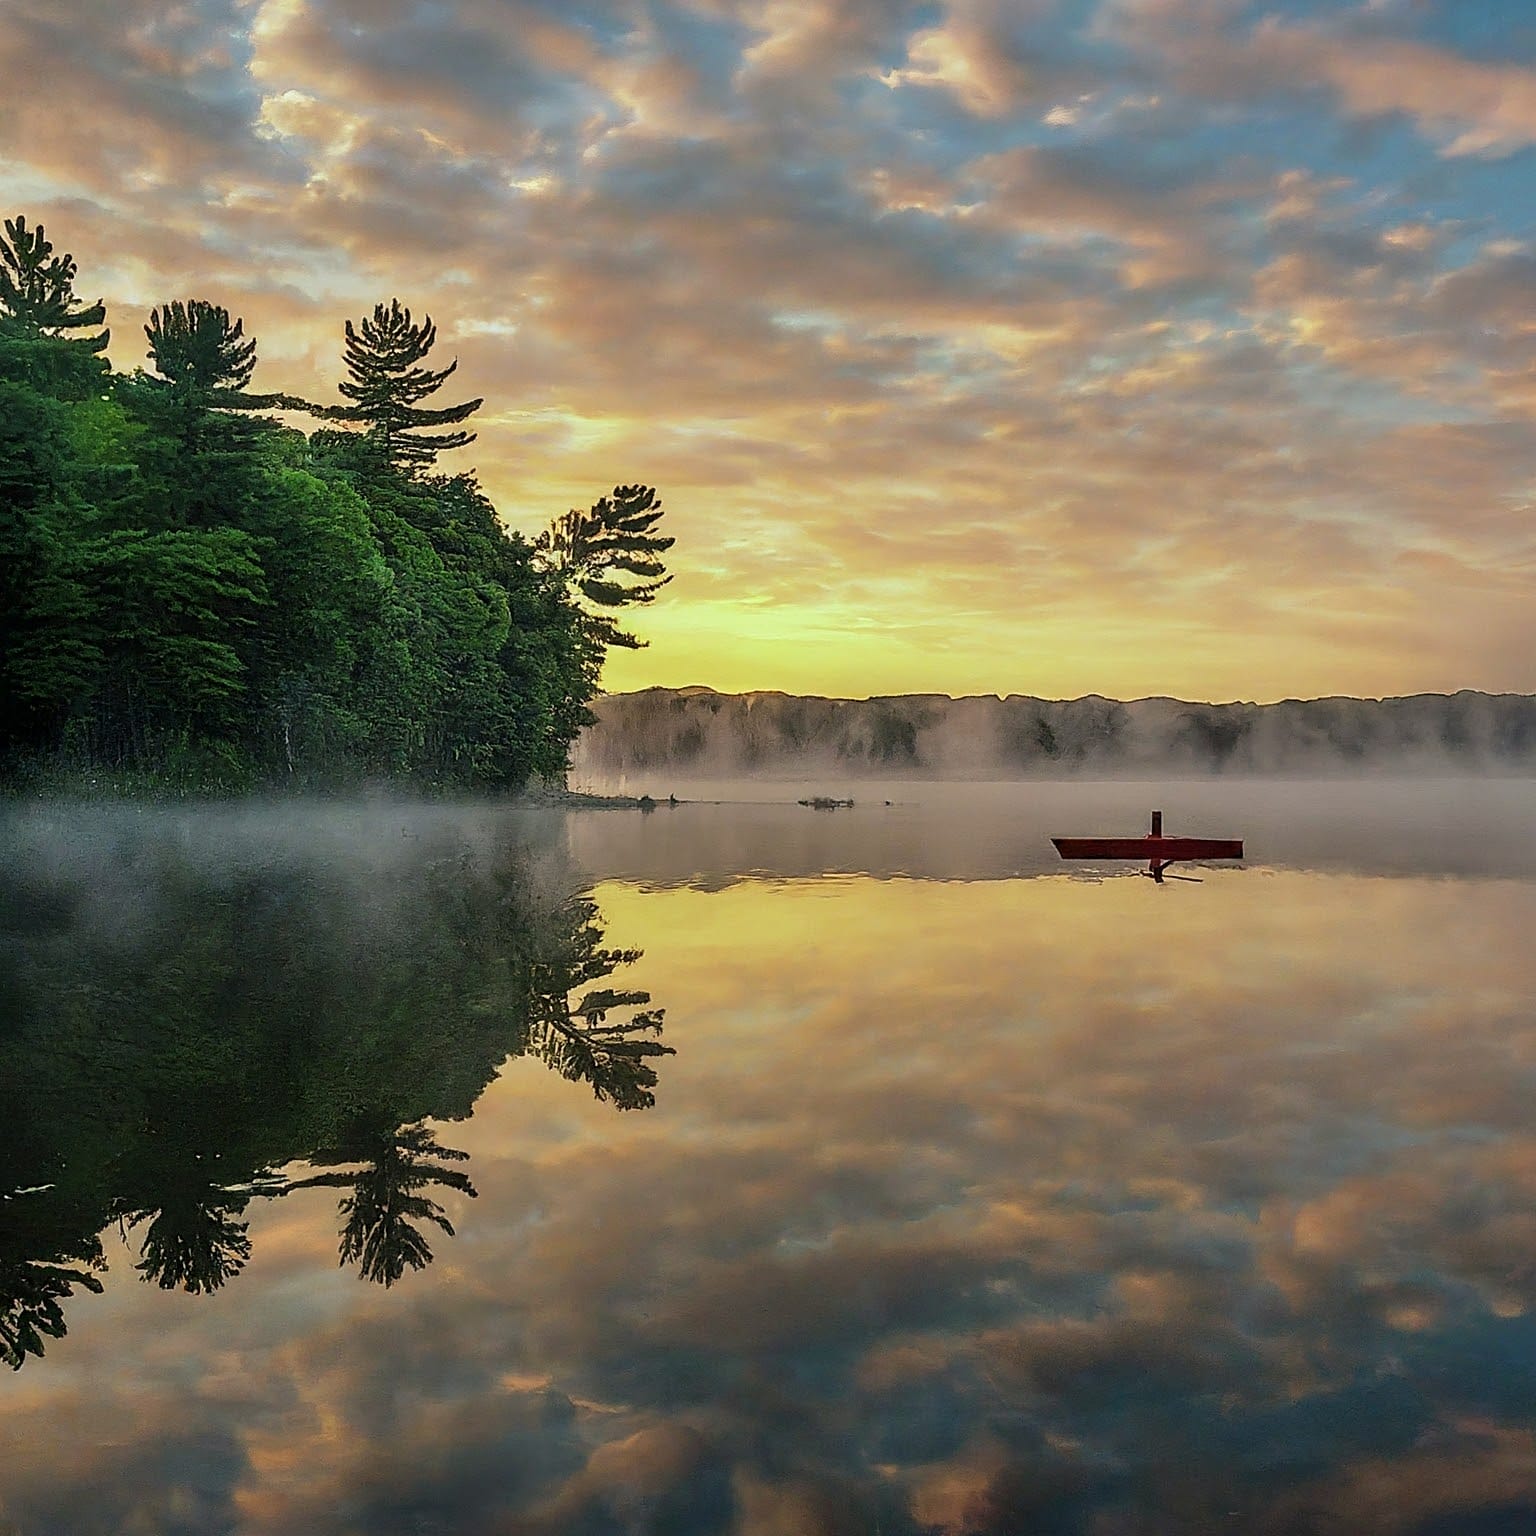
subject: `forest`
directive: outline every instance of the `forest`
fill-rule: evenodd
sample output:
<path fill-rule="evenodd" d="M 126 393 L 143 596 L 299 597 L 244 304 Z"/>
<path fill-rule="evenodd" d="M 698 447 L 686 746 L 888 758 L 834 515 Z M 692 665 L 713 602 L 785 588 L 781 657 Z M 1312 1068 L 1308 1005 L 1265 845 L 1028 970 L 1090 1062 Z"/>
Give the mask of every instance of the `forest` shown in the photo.
<path fill-rule="evenodd" d="M 622 485 L 528 539 L 506 528 L 472 472 L 441 473 L 437 456 L 474 440 L 467 423 L 482 401 L 430 404 L 458 364 L 429 365 L 437 329 L 394 299 L 343 329 L 341 402 L 327 405 L 252 389 L 257 343 L 225 308 L 200 298 L 159 304 L 145 327 L 148 366 L 124 374 L 109 367 L 106 306 L 76 296 L 77 263 L 22 216 L 6 219 L 0 246 L 0 784 L 11 791 L 101 785 L 228 793 L 267 787 L 306 789 L 381 781 L 430 790 L 520 790 L 533 780 L 559 782 L 610 647 L 641 644 L 617 619 L 622 608 L 651 602 L 666 581 L 660 502 L 650 486 Z"/>

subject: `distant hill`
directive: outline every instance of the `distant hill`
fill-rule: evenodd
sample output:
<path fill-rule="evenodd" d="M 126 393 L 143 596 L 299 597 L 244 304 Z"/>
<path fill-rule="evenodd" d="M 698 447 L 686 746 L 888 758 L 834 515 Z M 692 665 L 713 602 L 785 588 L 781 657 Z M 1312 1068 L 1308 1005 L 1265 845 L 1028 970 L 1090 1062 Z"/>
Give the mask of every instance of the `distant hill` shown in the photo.
<path fill-rule="evenodd" d="M 1523 774 L 1536 771 L 1536 696 L 1466 692 L 1373 700 L 1342 697 L 1278 702 L 1206 704 L 1159 697 L 1122 702 L 1093 695 L 1063 702 L 1023 696 L 900 695 L 860 700 L 756 692 L 736 695 L 689 687 L 610 695 L 594 701 L 596 723 L 584 729 L 573 751 L 571 780 L 577 783 L 663 769 L 681 777 L 760 775 L 792 778 L 819 772 L 883 778 L 971 778 L 1128 777 L 1150 773 L 1304 776 L 1379 773 Z"/>

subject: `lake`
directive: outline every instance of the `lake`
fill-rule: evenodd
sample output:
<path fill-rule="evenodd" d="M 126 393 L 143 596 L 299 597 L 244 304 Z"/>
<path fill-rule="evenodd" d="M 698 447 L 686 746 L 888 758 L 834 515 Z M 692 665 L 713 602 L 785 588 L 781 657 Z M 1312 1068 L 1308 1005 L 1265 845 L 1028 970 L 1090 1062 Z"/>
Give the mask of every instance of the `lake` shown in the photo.
<path fill-rule="evenodd" d="M 1385 1532 L 1469 1536 L 1536 1530 L 1536 784 L 1509 782 L 660 785 L 706 803 L 582 812 L 384 802 L 182 807 L 14 806 L 0 822 L 0 1026 L 8 1086 L 0 1128 L 0 1355 L 0 1524 L 6 1536 L 239 1533 L 243 1536 L 767 1536 Z M 1248 860 L 1159 885 L 1126 866 L 1063 866 L 1050 834 L 1143 831 L 1155 806 L 1170 833 L 1246 837 Z M 854 807 L 820 812 L 792 803 L 804 793 L 851 794 Z"/>

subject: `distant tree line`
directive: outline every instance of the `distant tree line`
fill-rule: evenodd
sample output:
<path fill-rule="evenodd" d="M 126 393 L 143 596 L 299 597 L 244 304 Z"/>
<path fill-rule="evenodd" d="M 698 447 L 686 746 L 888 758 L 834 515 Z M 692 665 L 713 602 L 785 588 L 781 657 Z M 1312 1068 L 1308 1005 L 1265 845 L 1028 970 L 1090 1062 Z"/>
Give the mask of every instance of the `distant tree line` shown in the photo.
<path fill-rule="evenodd" d="M 610 646 L 640 644 L 616 622 L 616 609 L 650 602 L 666 581 L 660 504 L 652 488 L 630 484 L 557 521 L 532 543 L 503 526 L 473 473 L 437 473 L 436 455 L 474 440 L 465 423 L 482 402 L 426 405 L 457 367 L 427 367 L 437 330 L 394 299 L 344 330 L 342 405 L 251 391 L 257 344 L 227 310 L 199 298 L 156 306 L 146 327 L 150 368 L 121 375 L 107 365 L 106 307 L 76 297 L 76 262 L 20 217 L 5 220 L 0 246 L 0 777 L 13 784 L 101 770 L 189 786 L 234 789 L 269 782 L 317 784 L 379 777 L 452 787 L 515 788 L 562 772 Z M 302 410 L 323 424 L 306 434 L 265 413 Z"/>

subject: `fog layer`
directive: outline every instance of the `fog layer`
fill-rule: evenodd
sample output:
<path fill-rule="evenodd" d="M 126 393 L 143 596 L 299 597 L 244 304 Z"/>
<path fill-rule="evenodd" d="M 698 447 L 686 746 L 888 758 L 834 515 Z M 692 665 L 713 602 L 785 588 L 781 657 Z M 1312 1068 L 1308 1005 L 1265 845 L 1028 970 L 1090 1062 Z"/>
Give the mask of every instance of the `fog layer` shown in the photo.
<path fill-rule="evenodd" d="M 601 698 L 594 706 L 596 720 L 577 740 L 572 759 L 573 783 L 599 783 L 620 775 L 661 770 L 694 775 L 794 775 L 813 769 L 895 778 L 986 778 L 1137 775 L 1143 773 L 1281 775 L 1400 772 L 1511 773 L 1536 769 L 1536 697 L 1468 692 L 1377 700 L 1344 698 L 1211 705 L 1159 697 L 1123 702 L 1092 696 L 1063 702 L 1026 697 L 907 695 L 862 700 L 798 697 L 775 692 L 723 695 L 707 688 L 653 689 Z"/>

